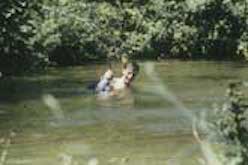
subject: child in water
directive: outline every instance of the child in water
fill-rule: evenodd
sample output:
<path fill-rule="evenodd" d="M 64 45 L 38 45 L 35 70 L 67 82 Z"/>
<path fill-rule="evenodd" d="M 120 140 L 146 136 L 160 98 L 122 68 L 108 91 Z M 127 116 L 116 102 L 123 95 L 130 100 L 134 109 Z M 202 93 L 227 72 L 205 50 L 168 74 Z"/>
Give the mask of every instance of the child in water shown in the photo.
<path fill-rule="evenodd" d="M 113 79 L 113 71 L 109 68 L 104 74 L 101 78 L 97 85 L 95 91 L 96 89 L 96 92 L 100 95 L 112 95 L 113 91 L 113 85 L 112 87 L 111 82 Z"/>

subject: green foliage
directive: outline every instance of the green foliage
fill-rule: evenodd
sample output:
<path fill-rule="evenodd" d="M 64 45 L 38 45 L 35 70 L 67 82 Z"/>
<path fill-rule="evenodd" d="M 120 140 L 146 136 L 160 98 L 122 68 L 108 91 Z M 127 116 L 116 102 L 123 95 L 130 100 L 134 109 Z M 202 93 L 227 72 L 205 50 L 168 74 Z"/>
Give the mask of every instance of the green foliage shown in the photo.
<path fill-rule="evenodd" d="M 248 160 L 248 154 L 247 156 L 248 148 L 248 106 L 247 101 L 245 97 L 241 91 L 243 83 L 230 83 L 228 91 L 228 101 L 224 104 L 222 108 L 217 110 L 216 119 L 213 123 L 213 128 L 211 133 L 215 140 L 217 139 L 219 143 L 223 144 L 225 145 L 225 149 L 220 155 L 223 164 L 238 165 L 243 165 L 247 164 Z"/>
<path fill-rule="evenodd" d="M 55 62 L 61 65 L 79 64 L 91 60 L 100 60 L 115 57 L 119 58 L 123 55 L 127 55 L 134 58 L 139 57 L 153 57 L 162 56 L 175 58 L 243 58 L 248 57 L 248 39 L 247 35 L 248 19 L 248 2 L 245 0 L 233 1 L 235 0 L 169 0 L 165 1 L 157 0 L 61 0 L 40 0 L 36 1 L 18 0 L 13 1 L 7 0 L 0 3 L 0 12 L 1 28 L 0 35 L 1 53 L 0 57 L 1 65 L 1 69 L 19 70 L 19 67 L 28 68 L 31 66 L 39 66 L 48 62 Z"/>
<path fill-rule="evenodd" d="M 39 64 L 44 59 L 37 54 L 32 50 L 32 45 L 28 45 L 27 42 L 32 34 L 27 31 L 28 28 L 31 28 L 28 21 L 30 20 L 32 14 L 35 10 L 36 5 L 26 0 L 19 0 L 17 1 L 8 0 L 0 2 L 0 28 L 1 26 L 0 33 L 0 70 L 6 74 L 14 72 L 20 72 L 29 69 L 35 65 Z"/>
<path fill-rule="evenodd" d="M 208 1 L 204 5 L 200 5 L 194 16 L 190 22 L 199 29 L 198 36 L 198 43 L 196 46 L 205 53 L 210 56 L 214 56 L 216 58 L 222 58 L 222 56 L 227 57 L 242 58 L 245 54 L 237 54 L 238 47 L 239 45 L 238 41 L 245 32 L 247 24 L 244 23 L 244 12 L 238 13 L 238 14 L 233 11 L 233 6 L 236 9 L 237 2 L 232 1 L 216 0 Z M 240 1 L 244 3 L 246 1 Z M 239 4 L 240 6 L 245 4 Z"/>
<path fill-rule="evenodd" d="M 240 6 L 245 6 L 245 1 L 236 2 L 219 0 L 205 1 L 195 2 L 191 0 L 185 0 L 177 1 L 173 0 L 165 1 L 156 0 L 136 1 L 123 1 L 119 0 L 111 1 L 104 0 L 100 1 L 83 1 L 72 0 L 64 2 L 53 3 L 45 7 L 47 15 L 43 19 L 38 26 L 38 32 L 43 32 L 43 34 L 38 34 L 36 41 L 44 46 L 43 50 L 47 50 L 51 56 L 59 56 L 55 60 L 57 62 L 64 57 L 60 63 L 69 62 L 73 63 L 90 58 L 96 59 L 100 58 L 117 57 L 124 55 L 128 55 L 132 57 L 143 56 L 149 56 L 154 57 L 164 55 L 168 57 L 191 58 L 241 58 L 245 57 L 246 47 L 247 41 L 241 36 L 245 36 L 247 22 L 243 21 L 247 18 L 244 7 L 241 10 Z"/>
<path fill-rule="evenodd" d="M 238 1 L 210 0 L 195 1 L 191 0 L 186 0 L 175 3 L 175 1 L 168 1 L 163 4 L 161 20 L 164 28 L 159 38 L 156 38 L 154 45 L 157 45 L 160 52 L 164 51 L 169 56 L 197 58 L 213 58 L 217 59 L 232 58 L 244 58 L 247 50 L 246 44 L 248 40 L 244 39 L 241 40 L 242 36 L 246 36 L 247 28 L 247 14 L 245 8 L 247 5 L 247 1 Z M 238 53 L 239 47 L 242 47 L 240 53 Z"/>
<path fill-rule="evenodd" d="M 34 37 L 33 35 L 28 42 L 38 48 L 41 54 L 49 56 L 50 61 L 54 61 L 60 64 L 77 64 L 82 61 L 84 57 L 88 57 L 86 53 L 91 53 L 90 55 L 97 55 L 97 50 L 88 48 L 92 45 L 96 44 L 92 39 L 92 34 L 95 30 L 94 22 L 90 22 L 92 6 L 81 1 L 68 1 L 64 0 L 62 1 L 54 0 L 43 3 L 40 12 L 43 15 L 40 17 L 34 16 L 32 19 L 32 25 L 34 28 Z M 81 56 L 81 52 L 85 52 L 83 57 Z"/>
<path fill-rule="evenodd" d="M 51 60 L 55 61 L 61 64 L 74 64 L 81 61 L 95 59 L 113 57 L 118 57 L 124 54 L 132 55 L 136 52 L 142 51 L 143 48 L 149 38 L 149 28 L 137 6 L 133 6 L 132 3 L 117 3 L 105 1 L 88 2 L 72 0 L 65 3 L 60 2 L 55 5 L 48 4 L 43 6 L 42 13 L 46 13 L 42 19 L 43 20 L 37 19 L 35 23 L 37 34 L 32 38 L 32 42 L 40 45 L 44 51 L 44 54 L 48 54 Z"/>

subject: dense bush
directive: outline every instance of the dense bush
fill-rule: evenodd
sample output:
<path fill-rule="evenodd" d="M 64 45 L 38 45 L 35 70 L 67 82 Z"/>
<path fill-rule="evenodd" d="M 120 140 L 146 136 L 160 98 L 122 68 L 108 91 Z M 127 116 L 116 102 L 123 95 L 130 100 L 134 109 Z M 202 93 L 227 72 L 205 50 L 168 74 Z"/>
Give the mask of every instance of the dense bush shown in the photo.
<path fill-rule="evenodd" d="M 196 2 L 191 0 L 185 0 L 177 1 L 173 0 L 165 1 L 158 0 L 134 1 L 123 1 L 119 0 L 111 1 L 106 0 L 98 1 L 91 0 L 85 1 L 72 0 L 68 1 L 52 1 L 48 4 L 43 4 L 42 13 L 46 13 L 41 22 L 38 18 L 37 29 L 37 34 L 34 39 L 38 44 L 42 44 L 43 48 L 45 54 L 49 54 L 51 59 L 63 64 L 68 63 L 76 63 L 82 60 L 104 58 L 114 56 L 118 57 L 124 54 L 131 56 L 149 56 L 154 57 L 162 55 L 168 57 L 191 58 L 241 58 L 246 56 L 247 46 L 246 28 L 247 26 L 247 5 L 245 0 L 237 1 L 212 0 L 210 1 L 204 0 Z"/>
<path fill-rule="evenodd" d="M 133 52 L 143 51 L 144 44 L 149 42 L 149 28 L 150 23 L 145 20 L 139 8 L 132 3 L 117 3 L 117 1 L 100 1 L 92 1 L 88 2 L 75 0 L 69 1 L 60 1 L 55 5 L 47 4 L 43 6 L 42 13 L 45 13 L 43 18 L 35 20 L 35 24 L 37 32 L 35 36 L 32 38 L 33 42 L 40 45 L 44 51 L 43 53 L 48 54 L 50 59 L 61 64 L 73 64 L 82 61 L 110 57 L 114 56 L 118 57 L 123 54 L 133 55 Z"/>
<path fill-rule="evenodd" d="M 222 163 L 222 164 L 239 165 L 246 165 L 248 161 L 248 154 L 247 156 L 248 148 L 248 103 L 247 99 L 242 92 L 242 85 L 248 85 L 241 83 L 231 83 L 228 90 L 228 101 L 224 104 L 222 108 L 217 108 L 215 119 L 212 123 L 212 128 L 209 134 L 212 140 L 217 140 L 219 144 L 224 144 L 224 149 L 219 151 L 219 157 Z"/>
<path fill-rule="evenodd" d="M 248 22 L 248 2 L 245 0 L 202 0 L 198 1 L 192 0 L 168 0 L 164 1 L 158 0 L 89 0 L 40 0 L 31 2 L 26 0 L 7 0 L 0 3 L 0 13 L 1 27 L 0 36 L 1 52 L 0 56 L 1 70 L 9 71 L 19 69 L 20 67 L 27 68 L 34 64 L 37 66 L 48 61 L 63 65 L 79 64 L 86 61 L 106 59 L 110 57 L 119 57 L 123 55 L 128 55 L 131 57 L 155 57 L 160 56 L 182 58 L 243 58 L 248 56 L 248 36 L 247 32 Z"/>
<path fill-rule="evenodd" d="M 245 38 L 247 30 L 247 1 L 236 1 L 213 0 L 207 1 L 208 0 L 197 1 L 187 0 L 175 3 L 175 1 L 168 1 L 162 4 L 165 6 L 160 10 L 162 24 L 164 29 L 159 38 L 156 38 L 154 45 L 157 45 L 160 53 L 164 49 L 166 54 L 169 56 L 199 58 L 244 58 L 247 54 L 247 39 L 241 39 Z M 238 53 L 240 45 L 242 50 Z"/>
<path fill-rule="evenodd" d="M 34 66 L 40 66 L 42 60 L 43 62 L 42 56 L 39 55 L 39 52 L 36 52 L 31 45 L 28 44 L 28 41 L 33 34 L 29 30 L 28 32 L 26 28 L 29 23 L 31 16 L 35 11 L 37 5 L 26 0 L 19 0 L 17 1 L 8 0 L 0 2 L 0 62 L 0 70 L 6 74 L 14 72 L 21 72 L 31 68 Z"/>

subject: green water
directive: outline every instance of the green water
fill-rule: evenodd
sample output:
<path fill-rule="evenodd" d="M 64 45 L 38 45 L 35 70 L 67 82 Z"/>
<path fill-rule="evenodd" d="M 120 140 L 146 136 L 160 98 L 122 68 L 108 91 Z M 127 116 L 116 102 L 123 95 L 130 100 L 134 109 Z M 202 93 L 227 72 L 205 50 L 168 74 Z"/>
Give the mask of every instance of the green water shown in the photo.
<path fill-rule="evenodd" d="M 98 100 L 93 92 L 86 88 L 91 82 L 96 80 L 107 67 L 103 65 L 92 65 L 76 67 L 56 68 L 49 68 L 46 72 L 22 77 L 0 78 L 0 158 L 4 150 L 8 152 L 4 157 L 4 165 L 24 164 L 29 165 L 42 165 L 46 164 L 57 165 L 81 165 L 85 164 L 116 165 L 122 164 L 133 165 L 153 165 L 176 164 L 190 165 L 199 164 L 198 159 L 201 155 L 199 147 L 192 136 L 191 129 L 192 121 L 188 114 L 199 116 L 203 112 L 210 114 L 214 103 L 220 104 L 224 101 L 223 97 L 228 81 L 239 79 L 246 80 L 248 75 L 248 65 L 243 63 L 223 62 L 193 62 L 171 61 L 167 62 L 155 63 L 155 69 L 161 79 L 162 84 L 177 98 L 177 102 L 182 103 L 189 111 L 179 109 L 177 105 L 161 97 L 155 89 L 154 85 L 159 82 L 153 82 L 144 71 L 144 63 L 140 63 L 141 71 L 130 90 L 118 97 L 107 100 Z M 58 106 L 57 110 L 51 109 L 45 103 L 43 98 L 48 95 L 53 98 Z M 6 140 L 10 139 L 11 144 L 6 147 Z M 10 138 L 10 132 L 14 132 L 14 136 Z M 121 70 L 117 69 L 114 71 L 119 74 Z M 120 66 L 116 64 L 116 68 Z"/>

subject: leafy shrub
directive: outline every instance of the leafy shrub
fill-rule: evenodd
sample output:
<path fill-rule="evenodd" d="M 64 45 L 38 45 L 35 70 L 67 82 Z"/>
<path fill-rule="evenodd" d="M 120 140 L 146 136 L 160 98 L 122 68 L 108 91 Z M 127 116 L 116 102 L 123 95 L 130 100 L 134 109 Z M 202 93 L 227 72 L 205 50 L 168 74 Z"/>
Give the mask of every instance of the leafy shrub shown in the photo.
<path fill-rule="evenodd" d="M 0 37 L 0 70 L 6 74 L 10 74 L 13 72 L 19 72 L 24 71 L 31 68 L 35 65 L 41 64 L 42 60 L 43 62 L 46 60 L 32 49 L 32 45 L 28 45 L 27 41 L 32 34 L 27 29 L 32 13 L 34 13 L 36 5 L 26 0 L 19 0 L 17 1 L 8 0 L 0 2 L 0 20 L 1 24 Z"/>
<path fill-rule="evenodd" d="M 216 120 L 212 122 L 212 129 L 211 134 L 212 138 L 225 146 L 223 152 L 220 152 L 220 157 L 223 164 L 238 165 L 246 165 L 248 161 L 248 154 L 247 156 L 248 148 L 248 107 L 247 100 L 241 91 L 243 83 L 231 83 L 228 90 L 228 100 L 221 109 L 217 109 L 216 114 Z"/>
<path fill-rule="evenodd" d="M 29 69 L 32 66 L 40 66 L 50 61 L 62 65 L 80 64 L 86 61 L 91 61 L 107 59 L 113 57 L 119 58 L 123 55 L 127 55 L 134 58 L 140 57 L 141 58 L 163 56 L 171 58 L 206 58 L 223 59 L 227 58 L 236 59 L 243 59 L 248 56 L 248 40 L 247 36 L 248 18 L 248 2 L 245 0 L 233 1 L 235 0 L 169 0 L 165 1 L 157 0 L 147 0 L 143 1 L 139 0 L 82 0 L 40 0 L 31 2 L 26 0 L 14 1 L 7 0 L 0 3 L 0 17 L 2 30 L 0 32 L 1 55 L 0 56 L 1 69 L 10 70 L 17 70 L 21 67 Z"/>

